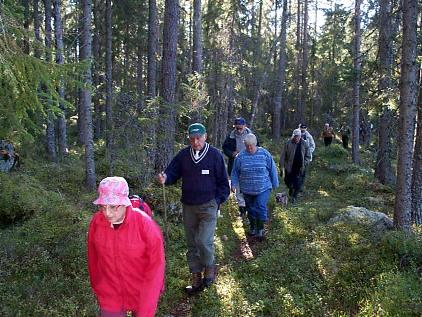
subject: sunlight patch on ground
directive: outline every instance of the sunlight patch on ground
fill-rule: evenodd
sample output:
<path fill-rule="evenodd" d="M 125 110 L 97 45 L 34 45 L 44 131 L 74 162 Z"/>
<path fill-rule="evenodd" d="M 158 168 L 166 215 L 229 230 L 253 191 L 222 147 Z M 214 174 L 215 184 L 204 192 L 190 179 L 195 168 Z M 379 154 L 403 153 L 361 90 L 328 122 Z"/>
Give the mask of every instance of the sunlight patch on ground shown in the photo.
<path fill-rule="evenodd" d="M 220 300 L 224 307 L 224 312 L 228 315 L 235 316 L 240 313 L 239 308 L 242 310 L 241 315 L 244 316 L 250 315 L 243 310 L 250 307 L 251 307 L 251 303 L 249 303 L 245 296 L 244 290 L 236 279 L 234 279 L 232 272 L 228 270 L 222 274 L 220 276 L 218 280 L 218 288 L 216 289 Z"/>
<path fill-rule="evenodd" d="M 321 189 L 319 189 L 318 192 L 321 196 L 325 197 L 329 197 L 329 193 Z"/>

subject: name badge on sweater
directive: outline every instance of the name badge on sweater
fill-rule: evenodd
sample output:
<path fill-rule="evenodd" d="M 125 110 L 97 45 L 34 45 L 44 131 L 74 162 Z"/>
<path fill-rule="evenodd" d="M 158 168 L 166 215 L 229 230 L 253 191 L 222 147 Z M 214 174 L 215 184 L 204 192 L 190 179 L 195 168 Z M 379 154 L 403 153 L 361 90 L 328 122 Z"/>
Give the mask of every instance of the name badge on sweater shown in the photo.
<path fill-rule="evenodd" d="M 203 175 L 209 175 L 209 170 L 202 170 L 201 173 Z"/>

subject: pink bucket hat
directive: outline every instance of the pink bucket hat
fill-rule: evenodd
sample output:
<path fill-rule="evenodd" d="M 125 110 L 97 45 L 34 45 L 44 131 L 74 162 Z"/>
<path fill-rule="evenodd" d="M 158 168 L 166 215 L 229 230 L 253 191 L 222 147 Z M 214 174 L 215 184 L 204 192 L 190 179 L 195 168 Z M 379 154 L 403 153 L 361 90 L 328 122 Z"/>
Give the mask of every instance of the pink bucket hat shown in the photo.
<path fill-rule="evenodd" d="M 98 205 L 119 205 L 130 206 L 131 202 L 128 197 L 129 193 L 129 189 L 128 185 L 126 181 L 123 177 L 107 177 L 101 181 L 99 185 L 98 190 L 99 197 L 92 203 Z"/>

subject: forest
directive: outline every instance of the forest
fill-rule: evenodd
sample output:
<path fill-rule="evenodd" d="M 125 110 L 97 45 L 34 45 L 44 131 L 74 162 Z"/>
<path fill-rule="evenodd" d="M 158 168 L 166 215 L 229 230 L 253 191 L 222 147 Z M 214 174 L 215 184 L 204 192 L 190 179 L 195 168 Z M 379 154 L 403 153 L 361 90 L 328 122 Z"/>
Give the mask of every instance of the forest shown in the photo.
<path fill-rule="evenodd" d="M 0 299 L 0 316 L 97 316 L 99 307 L 90 286 L 87 266 L 86 245 L 88 226 L 95 211 L 98 183 L 107 176 L 121 176 L 127 180 L 131 194 L 141 195 L 154 211 L 154 219 L 165 233 L 165 290 L 158 303 L 157 316 L 422 316 L 422 2 L 415 0 L 6 0 L 0 0 Z M 299 124 L 306 124 L 317 146 L 306 174 L 305 187 L 297 204 L 278 204 L 275 195 L 286 190 L 280 169 L 280 187 L 270 195 L 266 240 L 259 242 L 247 236 L 247 222 L 238 216 L 237 203 L 233 195 L 222 205 L 215 236 L 218 277 L 214 285 L 192 298 L 182 292 L 189 277 L 184 236 L 180 185 L 162 187 L 155 178 L 188 143 L 188 125 L 200 121 L 207 129 L 207 143 L 220 150 L 238 117 L 245 118 L 247 127 L 254 131 L 261 146 L 269 151 L 278 165 L 281 149 Z M 333 144 L 325 147 L 321 134 L 327 122 L 335 131 Z M 354 211 L 378 216 L 377 222 L 346 217 Z M 350 148 L 343 148 L 340 128 L 350 127 Z"/>

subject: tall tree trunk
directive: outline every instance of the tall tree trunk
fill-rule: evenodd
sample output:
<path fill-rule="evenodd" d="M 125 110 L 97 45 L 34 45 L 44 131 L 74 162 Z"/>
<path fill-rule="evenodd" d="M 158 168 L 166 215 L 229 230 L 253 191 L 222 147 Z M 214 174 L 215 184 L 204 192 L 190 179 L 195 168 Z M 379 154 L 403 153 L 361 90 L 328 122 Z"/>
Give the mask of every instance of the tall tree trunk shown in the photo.
<path fill-rule="evenodd" d="M 203 52 L 202 45 L 202 15 L 201 0 L 194 0 L 193 23 L 193 63 L 192 70 L 193 72 L 202 73 L 202 50 Z"/>
<path fill-rule="evenodd" d="M 295 121 L 293 125 L 297 128 L 297 124 L 303 121 L 303 101 L 301 81 L 302 75 L 301 77 L 302 63 L 302 53 L 303 49 L 302 45 L 301 18 L 301 6 L 302 0 L 297 0 L 297 10 L 296 33 L 296 39 L 295 48 L 296 52 L 295 75 L 295 86 L 296 104 Z"/>
<path fill-rule="evenodd" d="M 100 22 L 101 16 L 101 0 L 94 0 L 93 3 L 94 30 L 92 46 L 94 63 L 93 66 L 93 80 L 94 94 L 93 98 L 94 108 L 94 135 L 95 139 L 101 138 L 102 134 L 102 111 L 100 101 L 101 97 L 101 93 L 99 88 L 100 82 L 100 64 L 101 56 L 100 52 L 101 50 L 100 32 L 101 26 Z"/>
<path fill-rule="evenodd" d="M 422 225 L 422 65 L 421 63 L 419 73 L 419 94 L 417 108 L 417 128 L 415 140 L 414 154 L 413 159 L 413 168 L 412 191 L 412 222 L 418 225 Z"/>
<path fill-rule="evenodd" d="M 40 47 L 41 43 L 40 28 L 40 22 L 39 5 L 39 1 L 37 0 L 33 0 L 33 4 L 34 26 L 35 42 L 34 55 L 37 59 L 41 57 L 41 52 Z"/>
<path fill-rule="evenodd" d="M 148 33 L 148 60 L 147 83 L 147 93 L 149 98 L 155 98 L 157 89 L 156 88 L 157 65 L 158 43 L 158 34 L 159 30 L 158 25 L 157 11 L 156 0 L 149 0 L 149 10 Z"/>
<path fill-rule="evenodd" d="M 140 25 L 138 28 L 139 35 L 138 33 L 138 40 L 139 42 L 137 46 L 137 51 L 136 72 L 136 84 L 137 100 L 136 105 L 137 103 L 137 109 L 138 111 L 142 109 L 143 108 L 144 96 L 144 87 L 143 72 L 144 68 L 143 63 L 143 53 L 144 55 L 143 46 L 143 42 L 142 44 L 140 33 L 142 29 Z"/>
<path fill-rule="evenodd" d="M 148 31 L 147 75 L 147 96 L 150 101 L 156 98 L 157 72 L 158 39 L 159 35 L 159 28 L 157 14 L 156 0 L 149 0 Z M 148 105 L 148 112 L 151 119 L 147 127 L 146 136 L 145 140 L 149 149 L 147 152 L 147 160 L 152 163 L 146 172 L 144 180 L 149 181 L 152 177 L 152 175 L 155 171 L 155 164 L 157 149 L 157 137 L 156 135 L 157 119 L 159 111 L 158 107 L 158 103 L 154 103 Z"/>
<path fill-rule="evenodd" d="M 165 7 L 163 33 L 163 46 L 162 69 L 162 77 L 161 94 L 164 104 L 161 110 L 162 116 L 161 115 L 160 125 L 162 133 L 158 141 L 158 148 L 157 165 L 160 170 L 167 166 L 173 157 L 176 126 L 175 115 L 176 87 L 176 61 L 178 34 L 179 4 L 179 0 L 165 0 Z"/>
<path fill-rule="evenodd" d="M 76 88 L 77 92 L 76 101 L 78 112 L 77 126 L 78 128 L 78 141 L 80 145 L 84 145 L 86 137 L 86 130 L 85 132 L 86 125 L 84 122 L 85 119 L 84 108 L 85 101 L 83 99 L 85 94 L 82 92 L 82 88 L 78 87 Z M 83 26 L 84 20 L 83 14 L 81 8 L 79 8 L 77 14 L 78 27 L 77 28 L 77 39 L 75 42 L 75 58 L 79 52 L 79 61 L 82 62 L 82 58 L 81 53 L 84 45 L 83 40 L 84 33 Z M 83 82 L 83 75 L 81 75 L 79 80 Z M 79 0 L 80 5 L 82 2 L 82 0 Z"/>
<path fill-rule="evenodd" d="M 378 44 L 379 50 L 378 54 L 379 58 L 379 76 L 378 85 L 379 93 L 385 95 L 383 102 L 388 102 L 389 97 L 388 92 L 391 87 L 391 79 L 393 58 L 392 35 L 392 9 L 391 0 L 379 0 L 379 19 L 378 23 L 379 35 Z M 391 111 L 388 107 L 383 105 L 382 113 L 379 121 L 378 138 L 378 149 L 375 170 L 375 175 L 379 181 L 383 184 L 393 185 L 395 181 L 395 177 L 391 163 L 391 128 L 392 116 Z"/>
<path fill-rule="evenodd" d="M 285 89 L 285 77 L 287 57 L 286 48 L 287 22 L 288 17 L 287 6 L 287 0 L 283 0 L 283 9 L 281 21 L 280 46 L 280 50 L 278 66 L 278 74 L 276 83 L 275 88 L 274 107 L 273 128 L 273 137 L 276 142 L 280 142 L 281 132 L 281 115 L 283 107 L 283 96 Z"/>
<path fill-rule="evenodd" d="M 29 32 L 29 26 L 30 22 L 29 17 L 29 0 L 22 0 L 22 4 L 24 8 L 24 33 L 25 31 L 24 36 L 23 51 L 25 54 L 29 54 L 29 36 L 28 38 Z"/>
<path fill-rule="evenodd" d="M 106 68 L 106 139 L 107 157 L 109 165 L 109 175 L 113 175 L 114 156 L 113 153 L 113 114 L 112 110 L 113 90 L 112 86 L 113 82 L 112 73 L 112 5 L 111 0 L 106 0 L 106 62 L 105 60 Z"/>
<path fill-rule="evenodd" d="M 416 39 L 417 0 L 403 0 L 403 35 L 401 65 L 400 88 L 400 106 L 399 129 L 400 141 L 398 145 L 397 177 L 395 206 L 394 215 L 394 223 L 397 228 L 406 231 L 411 231 L 411 206 L 412 198 L 411 194 L 412 176 L 412 162 L 414 139 L 416 108 L 417 84 L 416 49 L 417 48 Z"/>
<path fill-rule="evenodd" d="M 361 38 L 361 30 L 360 25 L 361 21 L 360 8 L 362 0 L 355 0 L 354 27 L 355 27 L 354 42 L 354 74 L 353 97 L 353 115 L 352 138 L 352 159 L 355 164 L 360 164 L 359 141 L 359 132 L 360 122 L 359 118 L 360 110 L 360 84 L 361 62 L 361 54 L 360 50 Z"/>
<path fill-rule="evenodd" d="M 84 86 L 82 90 L 83 102 L 82 106 L 84 131 L 85 160 L 86 172 L 85 177 L 86 187 L 90 190 L 95 190 L 96 186 L 95 160 L 94 155 L 93 129 L 92 118 L 91 91 L 90 89 L 92 82 L 91 66 L 92 62 L 92 44 L 91 37 L 92 33 L 91 26 L 92 2 L 91 0 L 81 0 L 83 13 L 82 22 L 82 42 L 80 56 L 81 60 L 88 64 L 83 76 L 83 80 Z"/>
<path fill-rule="evenodd" d="M 61 79 L 58 91 L 60 99 L 60 108 L 62 112 L 58 118 L 58 140 L 59 156 L 62 158 L 68 154 L 67 131 L 66 119 L 65 114 L 65 107 L 63 102 L 65 98 L 64 83 Z M 63 36 L 63 28 L 61 14 L 61 0 L 54 0 L 54 10 L 55 32 L 56 54 L 56 63 L 60 65 L 64 65 L 63 49 L 64 51 Z"/>
<path fill-rule="evenodd" d="M 57 161 L 56 141 L 55 124 L 56 118 L 51 108 L 52 108 L 51 92 L 46 91 L 47 99 L 47 120 L 46 135 L 47 149 L 48 159 L 53 162 Z M 51 25 L 52 15 L 52 5 L 51 0 L 44 0 L 45 12 L 45 49 L 46 47 L 45 56 L 45 61 L 49 64 L 51 61 L 52 37 L 52 29 Z"/>
<path fill-rule="evenodd" d="M 263 2 L 263 0 L 259 0 L 258 17 L 258 24 L 255 37 L 256 41 L 256 45 L 253 51 L 254 56 L 253 59 L 253 66 L 255 66 L 255 69 L 253 73 L 253 81 L 254 89 L 252 99 L 252 107 L 251 115 L 249 123 L 249 127 L 253 128 L 258 111 L 259 111 L 258 106 L 262 88 L 267 77 L 267 74 L 262 72 L 259 66 L 260 63 L 262 63 L 262 41 L 261 37 L 262 29 Z"/>
<path fill-rule="evenodd" d="M 307 97 L 308 91 L 307 87 L 308 85 L 307 81 L 308 65 L 309 54 L 308 35 L 308 15 L 309 17 L 308 8 L 308 0 L 304 0 L 303 17 L 303 33 L 302 48 L 303 52 L 302 56 L 301 73 L 301 90 L 302 88 L 301 97 L 301 110 L 302 112 L 300 120 L 301 122 L 305 122 L 306 106 Z"/>
<path fill-rule="evenodd" d="M 202 60 L 203 51 L 202 34 L 202 11 L 201 0 L 194 0 L 193 11 L 193 39 L 192 62 L 192 73 L 202 74 L 202 67 L 203 69 Z M 203 108 L 205 105 L 198 103 L 198 105 L 192 109 L 191 118 L 192 122 L 201 122 L 203 119 Z M 201 76 L 197 79 L 200 81 L 199 86 L 199 90 L 203 90 L 203 80 Z"/>

